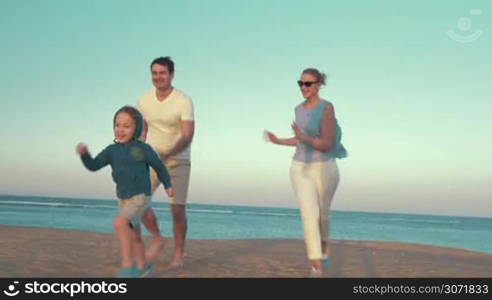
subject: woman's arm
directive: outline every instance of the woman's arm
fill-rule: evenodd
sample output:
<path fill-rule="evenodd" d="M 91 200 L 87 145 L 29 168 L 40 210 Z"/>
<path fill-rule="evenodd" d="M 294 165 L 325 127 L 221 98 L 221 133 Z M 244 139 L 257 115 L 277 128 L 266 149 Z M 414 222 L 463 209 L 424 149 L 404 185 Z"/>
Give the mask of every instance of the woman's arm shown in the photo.
<path fill-rule="evenodd" d="M 333 106 L 330 102 L 325 108 L 321 122 L 320 135 L 319 137 L 311 137 L 302 133 L 295 123 L 292 126 L 297 139 L 302 142 L 306 143 L 310 145 L 317 150 L 322 152 L 326 152 L 330 150 L 333 145 L 334 138 L 335 132 L 335 121 L 334 110 Z"/>
<path fill-rule="evenodd" d="M 266 138 L 271 142 L 278 145 L 292 146 L 296 146 L 297 144 L 297 139 L 296 137 L 281 139 L 276 137 L 276 135 L 271 132 L 267 131 L 265 131 Z"/>

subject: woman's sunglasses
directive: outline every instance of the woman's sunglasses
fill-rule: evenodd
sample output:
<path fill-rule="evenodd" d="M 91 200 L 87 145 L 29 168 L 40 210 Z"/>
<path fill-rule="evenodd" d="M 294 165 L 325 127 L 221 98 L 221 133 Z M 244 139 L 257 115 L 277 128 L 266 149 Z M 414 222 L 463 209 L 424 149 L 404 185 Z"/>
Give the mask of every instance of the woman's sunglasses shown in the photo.
<path fill-rule="evenodd" d="M 302 87 L 303 85 L 307 87 L 311 87 L 314 84 L 319 83 L 316 81 L 304 81 L 304 82 L 300 80 L 298 80 L 297 83 L 299 87 Z"/>

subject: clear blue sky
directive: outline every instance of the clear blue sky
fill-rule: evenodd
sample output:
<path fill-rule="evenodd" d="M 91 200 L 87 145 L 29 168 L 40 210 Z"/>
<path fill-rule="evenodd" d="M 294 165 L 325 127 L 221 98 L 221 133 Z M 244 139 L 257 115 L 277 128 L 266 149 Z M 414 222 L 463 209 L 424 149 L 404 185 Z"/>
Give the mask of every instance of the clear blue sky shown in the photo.
<path fill-rule="evenodd" d="M 464 1 L 457 3 L 446 1 L 344 1 L 189 1 L 33 1 L 0 1 L 0 98 L 3 106 L 1 120 L 0 193 L 98 198 L 115 198 L 109 168 L 94 174 L 83 168 L 73 149 L 78 142 L 86 142 L 94 155 L 112 141 L 112 115 L 123 104 L 135 104 L 138 96 L 151 87 L 149 64 L 154 57 L 170 55 L 176 63 L 175 86 L 191 96 L 195 105 L 196 133 L 192 148 L 192 177 L 189 202 L 197 203 L 279 206 L 296 207 L 289 180 L 288 171 L 294 148 L 269 145 L 262 140 L 262 131 L 267 128 L 284 137 L 290 137 L 294 106 L 303 100 L 295 83 L 304 67 L 316 67 L 329 74 L 328 84 L 320 95 L 332 102 L 343 131 L 343 142 L 351 156 L 339 162 L 342 178 L 332 208 L 343 210 L 471 215 L 492 217 L 492 151 L 492 61 L 492 5 L 490 1 Z M 449 29 L 466 38 L 480 29 L 482 35 L 471 43 L 461 43 L 445 34 Z M 458 24 L 461 17 L 471 22 L 468 27 Z M 162 201 L 165 195 L 161 190 L 156 199 Z"/>

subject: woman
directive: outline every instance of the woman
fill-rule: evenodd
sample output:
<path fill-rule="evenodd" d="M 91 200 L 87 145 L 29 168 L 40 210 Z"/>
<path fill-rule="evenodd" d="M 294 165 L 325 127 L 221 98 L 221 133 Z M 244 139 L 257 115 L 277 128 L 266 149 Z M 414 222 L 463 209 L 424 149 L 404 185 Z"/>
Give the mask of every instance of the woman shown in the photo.
<path fill-rule="evenodd" d="M 336 158 L 342 158 L 347 156 L 347 152 L 341 143 L 341 129 L 336 121 L 333 104 L 320 98 L 319 93 L 320 86 L 325 85 L 326 75 L 315 69 L 310 68 L 303 71 L 298 84 L 305 100 L 295 108 L 295 122 L 292 126 L 295 136 L 290 138 L 282 139 L 270 132 L 266 132 L 268 140 L 277 145 L 295 146 L 296 150 L 292 163 L 290 171 L 291 180 L 295 194 L 299 202 L 303 226 L 304 236 L 308 257 L 311 263 L 311 276 L 317 277 L 322 275 L 322 264 L 328 264 L 330 252 L 328 237 L 329 231 L 329 210 L 331 202 L 339 181 L 339 173 L 336 162 Z"/>

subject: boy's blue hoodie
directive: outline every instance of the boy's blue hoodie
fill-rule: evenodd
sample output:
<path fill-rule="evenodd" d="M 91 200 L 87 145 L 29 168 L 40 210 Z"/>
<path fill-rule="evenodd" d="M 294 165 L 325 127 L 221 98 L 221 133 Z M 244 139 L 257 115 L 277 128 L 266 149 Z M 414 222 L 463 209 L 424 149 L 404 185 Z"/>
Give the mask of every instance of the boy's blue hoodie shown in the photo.
<path fill-rule="evenodd" d="M 112 177 L 116 185 L 117 198 L 124 199 L 143 193 L 149 196 L 151 195 L 151 185 L 149 173 L 149 164 L 156 172 L 159 179 L 163 184 L 166 189 L 171 187 L 170 177 L 165 167 L 154 150 L 147 143 L 138 140 L 143 128 L 143 117 L 137 109 L 129 107 L 134 110 L 137 120 L 135 133 L 133 139 L 126 143 L 120 143 L 116 142 L 108 146 L 94 158 L 87 152 L 80 157 L 86 168 L 92 171 L 96 171 L 109 164 L 112 168 Z"/>

